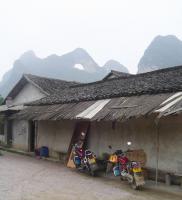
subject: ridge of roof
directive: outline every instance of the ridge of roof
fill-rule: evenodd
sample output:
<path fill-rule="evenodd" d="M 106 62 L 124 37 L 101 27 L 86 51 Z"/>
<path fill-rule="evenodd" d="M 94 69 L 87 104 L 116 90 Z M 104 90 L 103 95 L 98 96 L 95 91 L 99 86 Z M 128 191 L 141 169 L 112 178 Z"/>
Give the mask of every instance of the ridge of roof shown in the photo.
<path fill-rule="evenodd" d="M 110 79 L 106 79 L 106 80 L 103 79 L 98 81 L 87 83 L 80 83 L 80 84 L 78 83 L 77 85 L 71 86 L 72 88 L 85 86 L 99 84 L 105 82 L 111 82 L 115 80 L 125 79 L 129 79 L 134 77 L 138 78 L 136 77 L 143 77 L 147 75 L 151 75 L 156 74 L 163 72 L 176 71 L 176 70 L 181 68 L 182 70 L 182 65 L 178 65 L 180 66 L 175 66 L 167 68 L 156 70 L 148 72 L 141 73 L 137 74 L 129 74 L 129 76 L 123 77 L 118 77 Z"/>
<path fill-rule="evenodd" d="M 115 70 L 111 70 L 110 73 L 123 74 L 131 74 L 127 72 L 123 72 Z"/>
<path fill-rule="evenodd" d="M 112 79 L 115 78 L 122 77 L 126 77 L 132 75 L 130 73 L 124 72 L 113 70 L 112 70 L 101 80 L 104 80 L 109 79 L 107 78 L 113 75 L 117 77 L 112 77 Z"/>
<path fill-rule="evenodd" d="M 48 77 L 35 75 L 33 74 L 28 74 L 24 73 L 23 76 L 30 79 L 33 78 L 38 78 L 50 80 L 62 82 L 73 83 L 77 84 L 80 82 L 73 81 L 69 81 L 61 79 Z"/>

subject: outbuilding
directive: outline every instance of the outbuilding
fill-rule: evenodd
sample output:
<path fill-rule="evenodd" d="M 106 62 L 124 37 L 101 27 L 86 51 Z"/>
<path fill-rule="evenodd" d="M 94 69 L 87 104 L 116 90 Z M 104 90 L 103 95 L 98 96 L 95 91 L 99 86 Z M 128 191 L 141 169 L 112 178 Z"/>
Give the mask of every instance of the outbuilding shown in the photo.
<path fill-rule="evenodd" d="M 22 77 L 9 93 L 5 99 L 2 106 L 0 106 L 0 113 L 2 117 L 3 115 L 4 121 L 4 131 L 0 138 L 2 144 L 7 145 L 11 147 L 26 151 L 34 151 L 35 145 L 35 135 L 36 125 L 33 121 L 24 119 L 20 120 L 15 119 L 11 120 L 11 115 L 17 113 L 21 110 L 23 110 L 27 107 L 25 104 L 45 97 L 54 94 L 52 93 L 60 92 L 64 89 L 71 86 L 76 84 L 75 82 L 71 82 L 55 79 L 28 74 L 24 74 Z"/>

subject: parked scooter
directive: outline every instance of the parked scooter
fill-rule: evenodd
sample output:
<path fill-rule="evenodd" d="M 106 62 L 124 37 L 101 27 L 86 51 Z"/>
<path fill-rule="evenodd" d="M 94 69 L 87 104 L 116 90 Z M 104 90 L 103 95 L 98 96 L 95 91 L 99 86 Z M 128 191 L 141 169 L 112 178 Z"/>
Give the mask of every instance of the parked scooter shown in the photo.
<path fill-rule="evenodd" d="M 110 154 L 108 160 L 107 161 L 106 174 L 112 170 L 113 170 L 113 168 L 118 162 L 118 154 L 119 156 L 122 152 L 122 150 L 116 150 L 115 152 Z M 110 151 L 112 148 L 110 145 L 109 147 Z"/>
<path fill-rule="evenodd" d="M 74 147 L 73 154 L 74 157 L 73 158 L 74 163 L 77 169 L 81 171 L 85 171 L 89 172 L 90 175 L 95 176 L 96 172 L 98 169 L 98 165 L 97 163 L 95 154 L 91 151 L 89 150 L 85 150 L 81 147 L 78 147 L 80 146 L 76 144 L 72 147 Z"/>
<path fill-rule="evenodd" d="M 133 189 L 137 190 L 141 189 L 144 185 L 145 184 L 144 177 L 142 173 L 142 169 L 140 163 L 135 161 L 129 161 L 129 160 L 126 156 L 126 152 L 124 152 L 121 150 L 117 150 L 116 152 L 110 155 L 107 168 L 107 171 L 109 167 L 108 166 L 112 164 L 114 167 L 113 166 L 113 171 L 115 176 L 120 176 L 121 178 L 121 180 L 127 180 L 130 185 L 131 185 Z"/>
<path fill-rule="evenodd" d="M 121 176 L 121 180 L 127 180 L 129 182 L 133 189 L 137 190 L 142 189 L 145 183 L 143 174 L 142 173 L 142 169 L 140 163 L 135 161 L 129 161 L 127 157 L 126 158 L 125 153 L 122 153 L 124 154 L 118 156 L 118 163 Z"/>

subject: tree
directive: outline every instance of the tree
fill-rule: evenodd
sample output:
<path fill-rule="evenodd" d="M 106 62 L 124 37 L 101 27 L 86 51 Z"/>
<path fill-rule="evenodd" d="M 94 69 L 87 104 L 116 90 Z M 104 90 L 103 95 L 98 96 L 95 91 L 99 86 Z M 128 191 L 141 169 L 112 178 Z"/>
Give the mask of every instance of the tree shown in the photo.
<path fill-rule="evenodd" d="M 1 114 L 0 116 L 0 135 L 3 135 L 4 133 L 4 118 Z M 1 106 L 3 102 L 3 98 L 0 94 L 0 104 Z"/>
<path fill-rule="evenodd" d="M 2 96 L 0 94 L 0 105 L 2 105 L 3 101 L 4 100 Z"/>

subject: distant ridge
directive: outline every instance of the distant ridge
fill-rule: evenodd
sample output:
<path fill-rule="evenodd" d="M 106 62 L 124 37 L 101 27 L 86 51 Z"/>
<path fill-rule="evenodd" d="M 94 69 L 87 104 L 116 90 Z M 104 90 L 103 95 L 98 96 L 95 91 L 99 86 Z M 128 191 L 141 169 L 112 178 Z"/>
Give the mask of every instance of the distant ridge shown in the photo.
<path fill-rule="evenodd" d="M 78 48 L 68 53 L 60 56 L 54 54 L 42 59 L 36 56 L 36 55 L 33 51 L 29 51 L 25 52 L 21 57 L 14 62 L 12 69 L 5 74 L 1 83 L 0 84 L 0 93 L 4 98 L 15 84 L 16 84 L 23 74 L 30 74 L 47 77 L 65 80 L 69 81 L 86 82 L 91 82 L 99 80 L 106 76 L 107 73 L 114 69 L 118 71 L 124 72 L 128 72 L 127 68 L 118 62 L 113 60 L 108 62 L 102 67 L 97 64 L 93 58 L 89 55 L 87 51 L 81 48 Z"/>
<path fill-rule="evenodd" d="M 182 41 L 177 38 L 176 36 L 172 35 L 168 35 L 166 36 L 158 36 L 154 38 L 154 39 L 145 51 L 144 54 L 140 60 L 138 66 L 138 73 L 142 73 L 160 69 L 167 68 L 173 66 L 175 66 L 182 65 Z"/>

